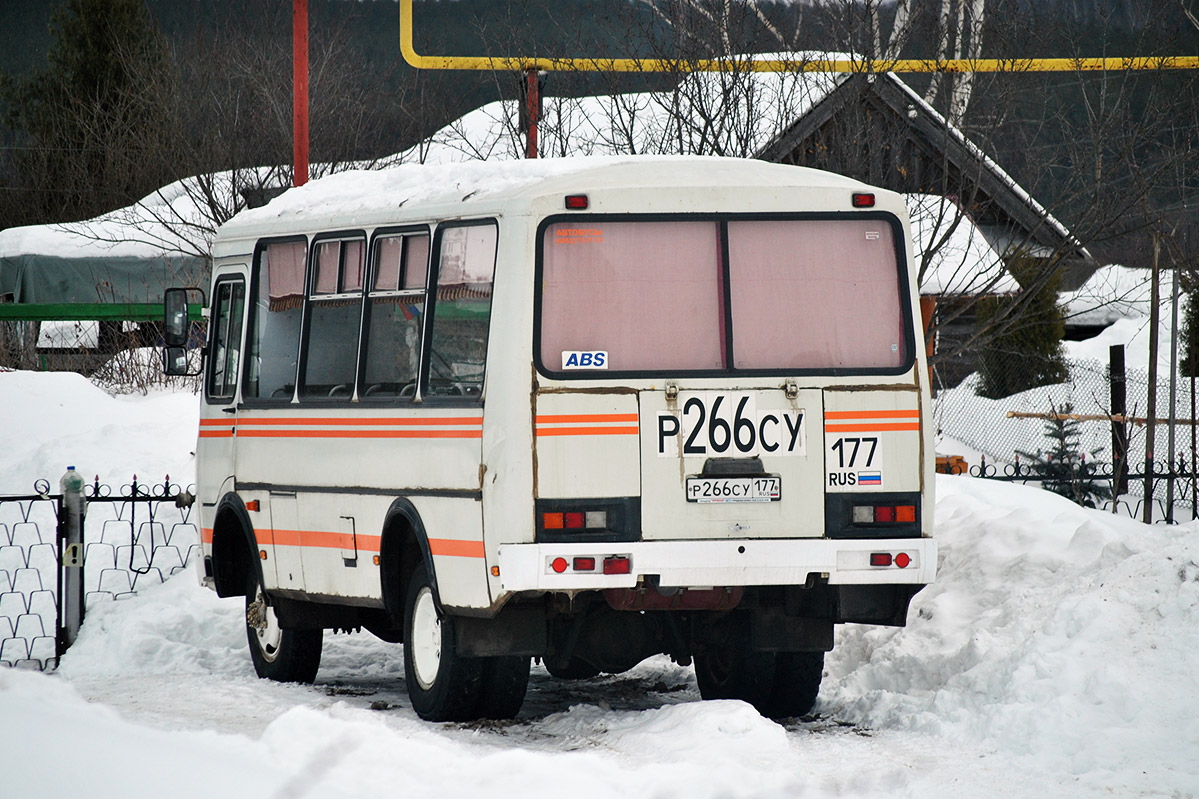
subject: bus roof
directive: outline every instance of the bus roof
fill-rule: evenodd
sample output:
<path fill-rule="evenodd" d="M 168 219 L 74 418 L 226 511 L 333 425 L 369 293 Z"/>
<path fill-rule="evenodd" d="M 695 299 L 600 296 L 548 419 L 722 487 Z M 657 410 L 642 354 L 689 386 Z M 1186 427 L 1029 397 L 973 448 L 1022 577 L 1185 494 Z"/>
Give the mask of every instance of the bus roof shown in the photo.
<path fill-rule="evenodd" d="M 395 223 L 420 208 L 427 214 L 449 217 L 478 213 L 520 213 L 535 198 L 549 195 L 593 192 L 611 188 L 632 189 L 750 187 L 795 187 L 852 190 L 867 188 L 863 183 L 831 173 L 807 168 L 746 159 L 691 156 L 610 156 L 595 157 L 459 163 L 436 165 L 406 164 L 375 170 L 348 171 L 327 176 L 288 191 L 262 207 L 243 211 L 224 225 L 217 238 L 227 240 L 304 231 L 319 227 L 327 230 Z"/>

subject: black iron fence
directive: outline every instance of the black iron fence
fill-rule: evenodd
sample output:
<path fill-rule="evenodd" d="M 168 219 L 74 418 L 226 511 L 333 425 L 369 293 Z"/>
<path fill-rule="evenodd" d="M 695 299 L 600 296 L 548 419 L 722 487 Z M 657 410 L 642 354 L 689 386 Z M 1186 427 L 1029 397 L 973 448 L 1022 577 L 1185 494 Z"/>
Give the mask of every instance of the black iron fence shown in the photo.
<path fill-rule="evenodd" d="M 136 479 L 116 489 L 97 480 L 51 495 L 49 481 L 39 479 L 29 495 L 0 495 L 0 665 L 43 670 L 54 668 L 77 634 L 87 609 L 97 602 L 124 598 L 151 584 L 159 583 L 190 566 L 199 552 L 198 528 L 192 520 L 193 489 L 171 482 L 168 476 L 160 484 L 139 483 Z"/>

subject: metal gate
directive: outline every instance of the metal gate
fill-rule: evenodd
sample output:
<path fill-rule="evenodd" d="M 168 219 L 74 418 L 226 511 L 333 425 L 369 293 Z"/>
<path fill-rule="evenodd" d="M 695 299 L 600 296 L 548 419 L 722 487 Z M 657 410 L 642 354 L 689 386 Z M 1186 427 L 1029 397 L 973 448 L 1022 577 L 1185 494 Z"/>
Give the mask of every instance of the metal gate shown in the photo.
<path fill-rule="evenodd" d="M 130 597 L 148 584 L 159 583 L 190 566 L 200 553 L 198 529 L 191 519 L 194 488 L 173 484 L 168 476 L 160 484 L 143 484 L 134 479 L 116 490 L 95 480 L 83 486 L 79 496 L 69 490 L 51 495 L 49 480 L 37 480 L 30 495 L 0 495 L 0 666 L 45 670 L 54 668 L 75 638 L 88 607 L 100 602 Z"/>

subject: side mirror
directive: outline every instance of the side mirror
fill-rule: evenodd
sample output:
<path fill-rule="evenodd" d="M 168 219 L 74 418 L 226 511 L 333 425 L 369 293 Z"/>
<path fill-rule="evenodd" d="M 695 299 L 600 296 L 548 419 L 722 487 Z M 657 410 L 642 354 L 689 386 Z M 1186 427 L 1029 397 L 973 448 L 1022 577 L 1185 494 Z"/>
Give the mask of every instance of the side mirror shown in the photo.
<path fill-rule="evenodd" d="M 182 348 L 187 345 L 189 331 L 188 308 L 188 290 L 183 288 L 170 288 L 165 290 L 163 302 L 164 310 L 164 338 L 167 348 Z M 166 374 L 172 374 L 169 370 Z"/>
<path fill-rule="evenodd" d="M 163 366 L 164 374 L 168 376 L 189 376 L 192 374 L 188 368 L 187 350 L 183 347 L 173 346 L 168 346 L 164 348 L 164 364 Z"/>

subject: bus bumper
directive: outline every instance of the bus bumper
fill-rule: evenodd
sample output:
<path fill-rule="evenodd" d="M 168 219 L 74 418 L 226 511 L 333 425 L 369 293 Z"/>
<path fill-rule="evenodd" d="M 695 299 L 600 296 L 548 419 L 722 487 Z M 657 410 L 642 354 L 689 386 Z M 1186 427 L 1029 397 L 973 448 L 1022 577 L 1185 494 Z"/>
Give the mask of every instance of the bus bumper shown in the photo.
<path fill-rule="evenodd" d="M 498 549 L 499 578 L 503 592 L 540 591 L 576 591 L 634 587 L 653 576 L 658 586 L 683 588 L 770 585 L 805 585 L 811 575 L 826 577 L 830 585 L 922 585 L 934 582 L 937 558 L 937 543 L 931 538 L 859 540 L 821 539 L 665 541 L 501 545 Z M 623 559 L 628 558 L 627 573 L 604 573 L 625 568 Z"/>

